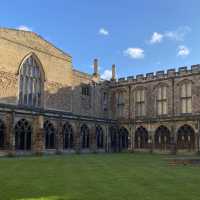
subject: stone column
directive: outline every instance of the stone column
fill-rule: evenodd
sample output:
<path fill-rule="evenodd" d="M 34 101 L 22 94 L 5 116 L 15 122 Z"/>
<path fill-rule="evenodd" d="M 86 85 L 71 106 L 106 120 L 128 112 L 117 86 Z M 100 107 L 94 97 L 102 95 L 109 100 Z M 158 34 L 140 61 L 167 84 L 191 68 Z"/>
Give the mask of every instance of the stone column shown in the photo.
<path fill-rule="evenodd" d="M 172 155 L 176 155 L 177 151 L 177 140 L 175 132 L 175 128 L 172 124 L 171 131 L 171 153 Z"/>
<path fill-rule="evenodd" d="M 195 139 L 194 143 L 195 141 L 194 148 L 193 150 L 192 147 L 189 149 L 196 151 L 194 152 L 198 152 L 198 138 L 199 140 L 198 134 L 198 130 L 196 130 L 195 133 Z M 190 146 L 191 146 L 191 145 L 190 144 Z"/>
<path fill-rule="evenodd" d="M 109 151 L 110 147 L 109 149 L 110 144 L 109 133 L 109 127 L 110 126 L 106 125 L 105 132 L 105 151 L 108 152 L 109 152 Z"/>
<path fill-rule="evenodd" d="M 154 152 L 155 148 L 154 132 L 154 131 L 150 125 L 149 124 L 148 135 L 148 144 L 149 152 L 152 153 Z"/>
<path fill-rule="evenodd" d="M 8 149 L 8 154 L 10 155 L 14 155 L 15 153 L 15 142 L 14 127 L 14 123 L 15 113 L 13 112 L 9 112 L 11 113 L 7 113 L 5 117 L 5 128 L 6 126 L 5 135 L 5 147 L 7 151 Z"/>
<path fill-rule="evenodd" d="M 39 115 L 41 116 L 35 116 L 33 122 L 33 133 L 32 131 L 33 136 L 32 138 L 33 140 L 32 145 L 32 149 L 35 154 L 40 155 L 42 154 L 45 148 L 44 130 L 43 126 L 44 122 L 43 116 Z"/>
<path fill-rule="evenodd" d="M 57 154 L 59 154 L 63 152 L 63 140 L 62 125 L 62 117 L 57 121 L 57 125 L 56 138 L 56 148 Z"/>
<path fill-rule="evenodd" d="M 90 131 L 90 139 L 91 137 L 90 142 L 90 148 L 91 152 L 95 152 L 93 153 L 97 152 L 96 137 L 96 125 L 93 125 Z"/>
<path fill-rule="evenodd" d="M 130 152 L 134 152 L 134 134 L 135 130 L 134 132 L 134 127 L 131 128 L 130 126 L 129 131 L 129 135 L 130 139 L 129 150 Z"/>
<path fill-rule="evenodd" d="M 80 137 L 80 133 L 81 129 L 80 131 L 81 126 L 80 128 L 80 123 L 78 120 L 75 124 L 74 135 L 75 140 L 74 143 L 75 152 L 77 153 L 81 153 L 81 144 Z"/>

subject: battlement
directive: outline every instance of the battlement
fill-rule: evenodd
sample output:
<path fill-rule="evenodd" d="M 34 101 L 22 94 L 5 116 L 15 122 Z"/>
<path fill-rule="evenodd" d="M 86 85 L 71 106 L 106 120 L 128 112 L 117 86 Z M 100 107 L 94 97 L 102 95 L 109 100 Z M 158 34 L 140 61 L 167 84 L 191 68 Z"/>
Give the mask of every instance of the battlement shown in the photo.
<path fill-rule="evenodd" d="M 158 71 L 154 73 L 155 72 L 146 73 L 145 75 L 143 74 L 139 74 L 135 76 L 128 76 L 127 78 L 123 77 L 119 78 L 117 81 L 117 83 L 132 82 L 136 82 L 152 80 L 167 78 L 174 77 L 178 77 L 191 74 L 200 73 L 200 64 L 195 64 L 197 65 L 193 65 L 189 68 L 186 66 L 177 68 L 179 69 L 177 70 L 174 68 L 169 69 L 165 71 L 164 70 Z"/>

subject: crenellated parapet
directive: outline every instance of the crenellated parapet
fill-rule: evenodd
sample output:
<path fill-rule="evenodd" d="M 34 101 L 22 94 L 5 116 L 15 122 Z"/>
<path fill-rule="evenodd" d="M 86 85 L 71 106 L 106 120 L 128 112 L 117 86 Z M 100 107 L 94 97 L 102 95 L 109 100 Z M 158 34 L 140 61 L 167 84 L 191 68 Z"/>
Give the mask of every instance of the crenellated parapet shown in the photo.
<path fill-rule="evenodd" d="M 117 82 L 114 82 L 119 84 L 124 83 L 128 83 L 133 82 L 133 83 L 149 81 L 154 80 L 166 79 L 168 78 L 175 77 L 179 78 L 178 77 L 190 75 L 198 73 L 200 73 L 200 64 L 196 64 L 198 65 L 193 65 L 189 68 L 186 66 L 177 68 L 179 69 L 177 70 L 174 68 L 169 69 L 165 71 L 164 70 L 158 71 L 154 73 L 155 72 L 146 73 L 145 75 L 143 74 L 139 74 L 135 76 L 122 77 L 115 81 Z"/>

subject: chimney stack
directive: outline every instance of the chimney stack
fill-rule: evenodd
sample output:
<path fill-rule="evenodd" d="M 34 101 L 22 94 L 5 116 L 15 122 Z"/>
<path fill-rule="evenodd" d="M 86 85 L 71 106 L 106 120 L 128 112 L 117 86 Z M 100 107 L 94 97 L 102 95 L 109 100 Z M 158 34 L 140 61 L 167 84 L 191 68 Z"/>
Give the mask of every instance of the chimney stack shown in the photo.
<path fill-rule="evenodd" d="M 96 76 L 99 74 L 98 71 L 98 59 L 94 59 L 93 65 L 94 69 L 94 71 L 93 75 Z"/>
<path fill-rule="evenodd" d="M 112 76 L 111 80 L 114 81 L 116 78 L 116 67 L 114 63 L 112 66 Z"/>

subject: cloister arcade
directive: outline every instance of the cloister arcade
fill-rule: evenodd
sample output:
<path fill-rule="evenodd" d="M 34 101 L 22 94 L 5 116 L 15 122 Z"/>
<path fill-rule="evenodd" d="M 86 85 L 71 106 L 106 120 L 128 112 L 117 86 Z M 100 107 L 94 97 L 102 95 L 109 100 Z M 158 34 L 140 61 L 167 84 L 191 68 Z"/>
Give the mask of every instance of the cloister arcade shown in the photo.
<path fill-rule="evenodd" d="M 183 124 L 178 128 L 174 137 L 170 130 L 167 126 L 161 125 L 155 129 L 153 134 L 149 132 L 149 130 L 143 126 L 139 126 L 132 132 L 125 126 L 107 126 L 99 124 L 91 126 L 91 124 L 83 123 L 77 128 L 69 121 L 63 122 L 60 128 L 50 120 L 44 120 L 43 131 L 43 135 L 42 139 L 44 144 L 43 151 L 56 150 L 59 148 L 63 151 L 68 150 L 72 150 L 76 151 L 77 147 L 79 147 L 80 152 L 85 150 L 92 151 L 96 151 L 101 150 L 107 152 L 118 152 L 132 150 L 136 150 L 149 149 L 151 147 L 156 150 L 169 151 L 174 140 L 177 150 L 184 150 L 195 151 L 198 137 L 196 136 L 194 128 L 188 124 Z M 24 118 L 20 119 L 14 124 L 12 133 L 14 134 L 14 147 L 15 151 L 32 151 L 35 140 L 33 136 L 34 129 L 31 121 Z M 4 121 L 0 119 L 0 150 L 8 150 L 8 146 L 6 142 L 7 138 L 6 131 L 7 127 Z"/>

